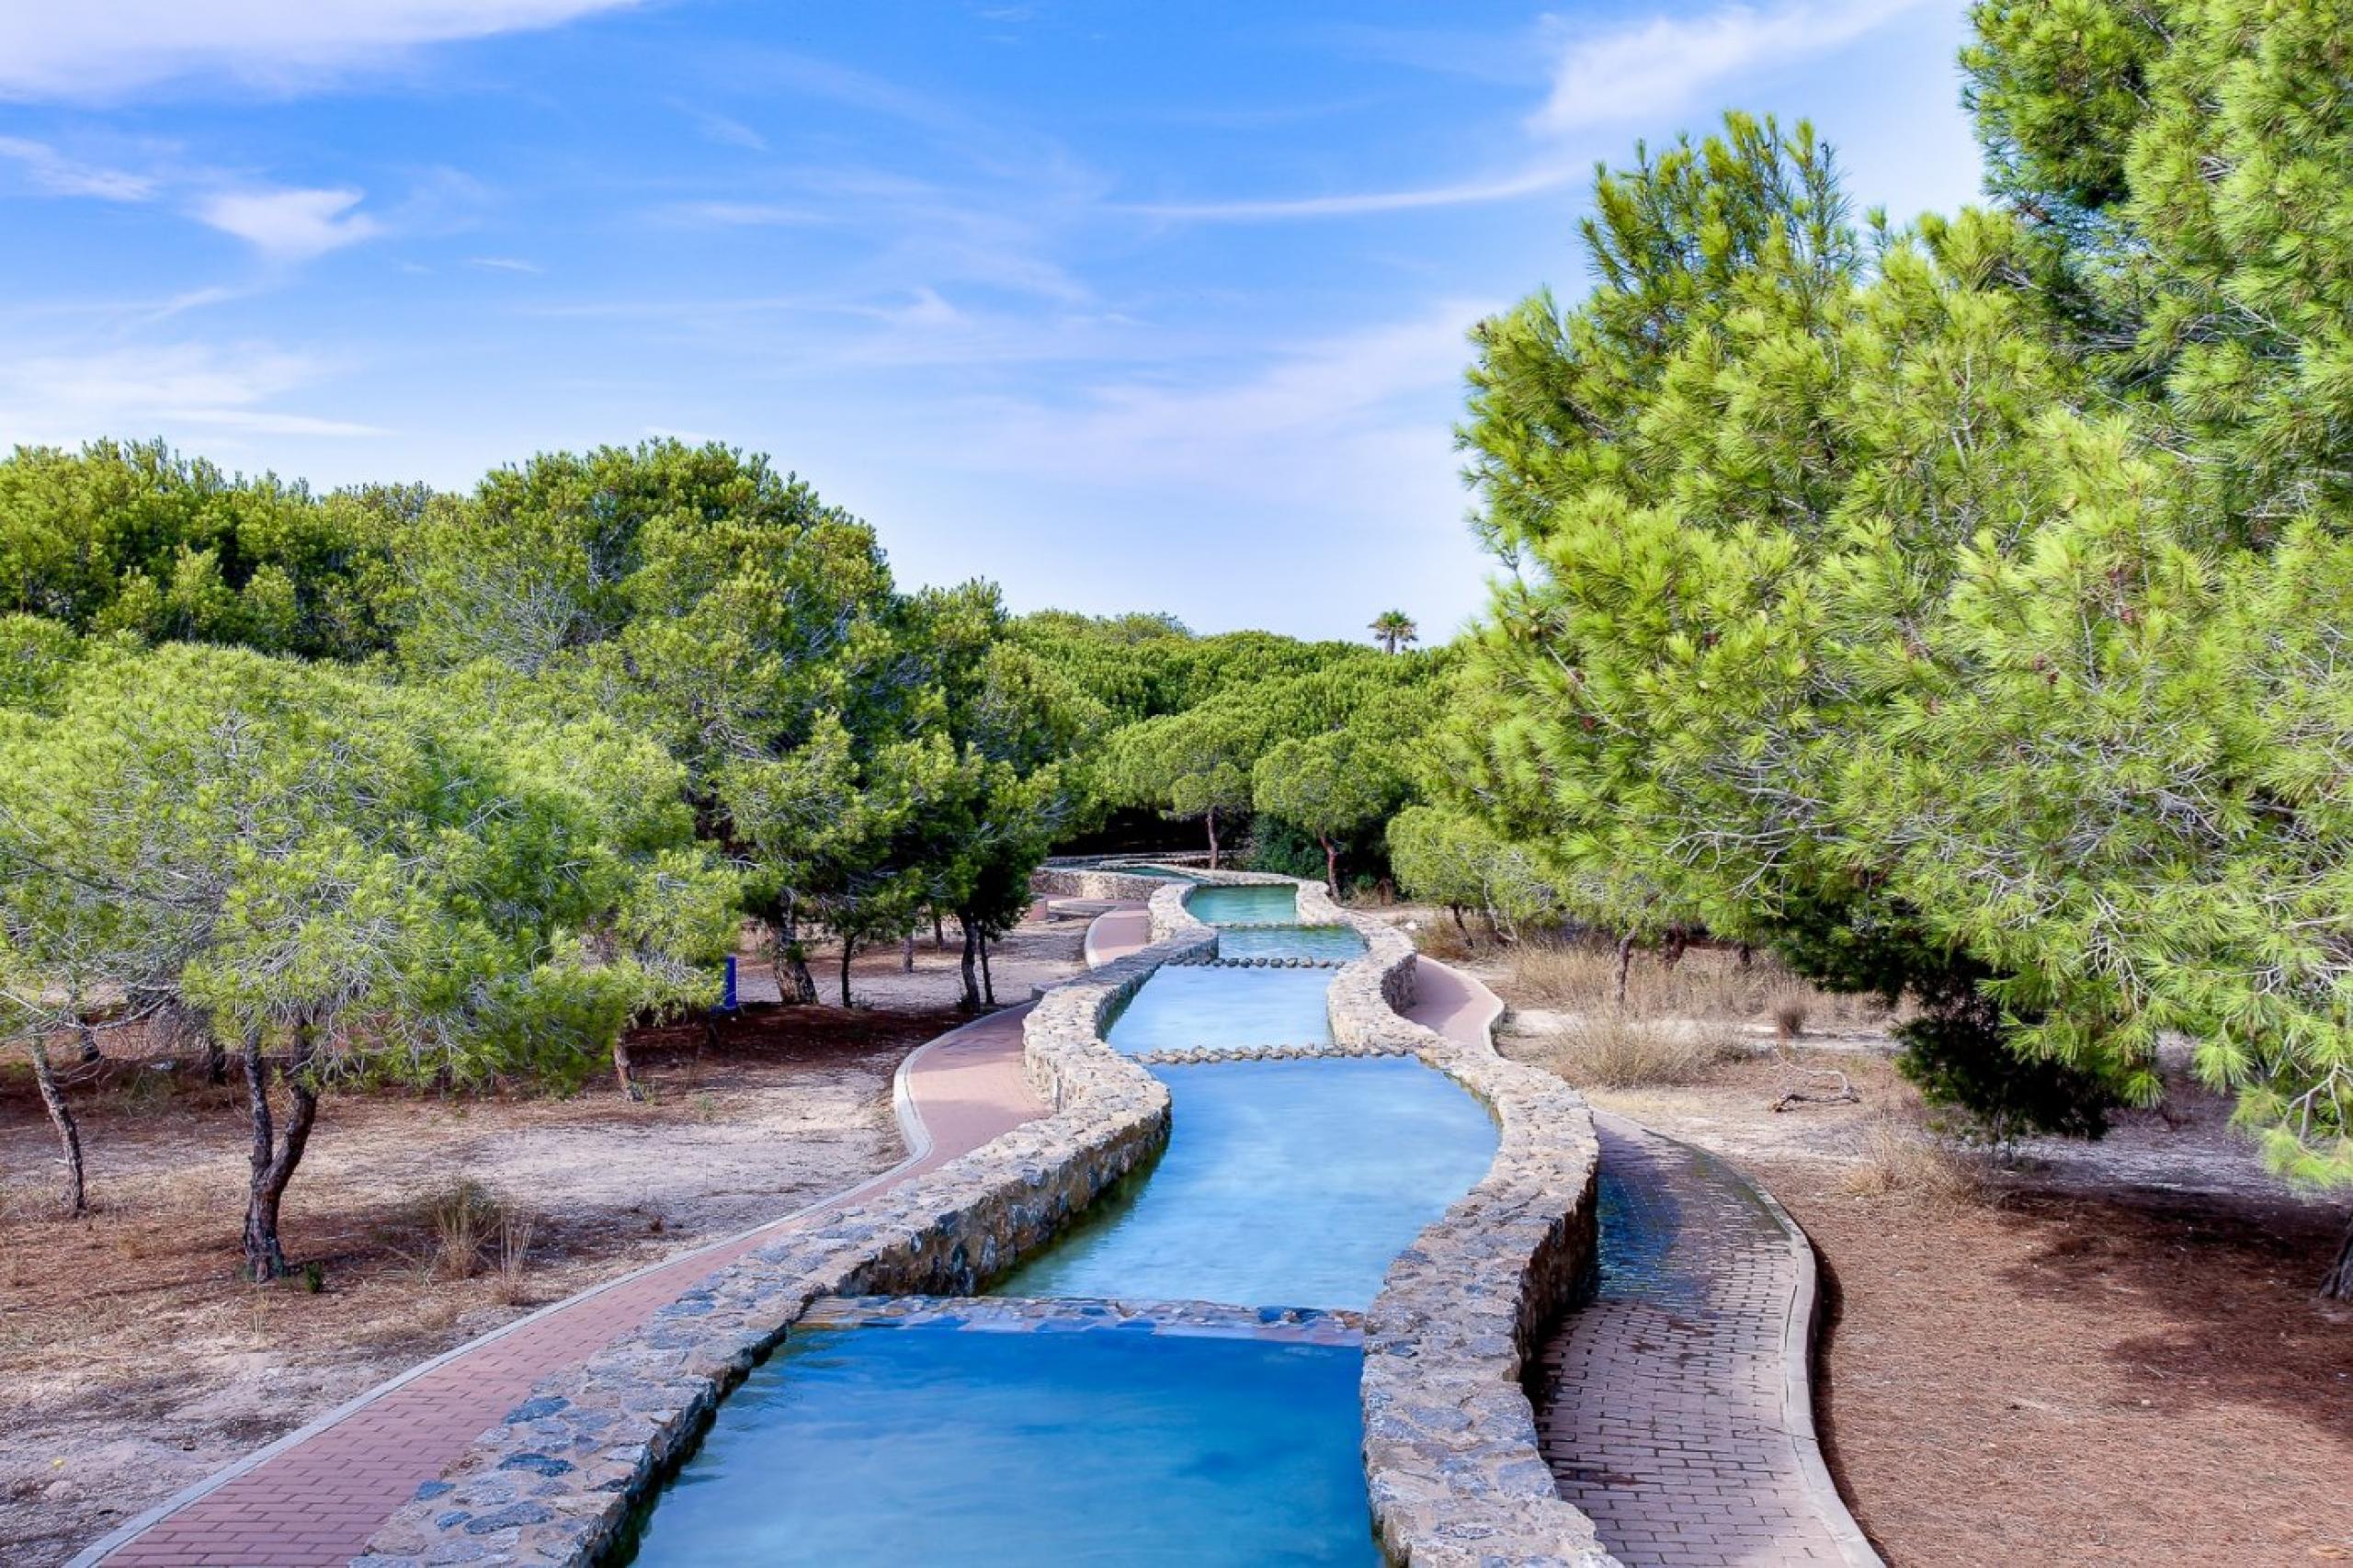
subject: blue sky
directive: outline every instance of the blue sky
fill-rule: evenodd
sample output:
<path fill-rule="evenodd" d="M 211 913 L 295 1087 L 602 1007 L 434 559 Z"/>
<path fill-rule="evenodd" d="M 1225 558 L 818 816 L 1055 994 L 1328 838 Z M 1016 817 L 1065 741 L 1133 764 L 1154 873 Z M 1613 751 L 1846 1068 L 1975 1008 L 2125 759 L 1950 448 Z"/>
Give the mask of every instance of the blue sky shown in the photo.
<path fill-rule="evenodd" d="M 1979 179 L 1951 63 L 1963 29 L 1957 0 L 1802 0 L 1739 6 L 1428 4 L 790 3 L 742 0 L 0 0 L 0 444 L 160 434 L 227 467 L 335 483 L 415 478 L 455 488 L 534 451 L 676 434 L 762 449 L 876 525 L 904 581 L 995 577 L 1017 608 L 1170 609 L 1194 625 L 1348 636 L 1394 604 L 1438 638 L 1478 609 L 1487 564 L 1469 539 L 1452 440 L 1469 324 L 1544 282 L 1571 296 L 1586 286 L 1573 235 L 1591 166 L 1738 107 L 1810 118 L 1841 151 L 1857 200 L 1905 215 L 1970 200 Z"/>

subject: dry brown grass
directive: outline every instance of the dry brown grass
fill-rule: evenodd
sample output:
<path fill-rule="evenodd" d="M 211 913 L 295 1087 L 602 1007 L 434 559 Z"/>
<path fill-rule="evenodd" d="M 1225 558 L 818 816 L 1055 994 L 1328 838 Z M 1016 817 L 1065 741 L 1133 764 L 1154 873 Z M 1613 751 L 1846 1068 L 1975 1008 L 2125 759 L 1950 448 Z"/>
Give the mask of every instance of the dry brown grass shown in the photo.
<path fill-rule="evenodd" d="M 509 1211 L 502 1217 L 499 1232 L 495 1276 L 493 1286 L 493 1298 L 502 1305 L 516 1306 L 530 1304 L 535 1299 L 529 1283 L 529 1251 L 538 1221 L 532 1215 Z"/>
<path fill-rule="evenodd" d="M 1472 961 L 1480 956 L 1476 945 L 1447 917 L 1442 917 L 1420 925 L 1412 934 L 1417 951 L 1443 962 L 1459 963 Z"/>
<path fill-rule="evenodd" d="M 1673 966 L 1650 952 L 1638 952 L 1630 965 L 1625 1013 L 1641 1019 L 1700 1019 L 1734 1023 L 1771 1023 L 1786 1039 L 1802 1032 L 1809 1021 L 1820 1018 L 1839 1028 L 1872 1027 L 1889 1017 L 1874 998 L 1834 995 L 1812 986 L 1768 956 L 1758 954 L 1744 968 L 1732 949 L 1693 948 Z M 1504 987 L 1515 1006 L 1583 1011 L 1616 1006 L 1616 954 L 1603 943 L 1529 940 L 1508 949 Z"/>
<path fill-rule="evenodd" d="M 1986 1191 L 1985 1173 L 1980 1158 L 1904 1119 L 1877 1121 L 1865 1130 L 1860 1148 L 1861 1159 L 1843 1175 L 1839 1187 L 1849 1196 L 1859 1198 L 1908 1197 L 1957 1205 L 1977 1201 Z"/>
<path fill-rule="evenodd" d="M 1609 1009 L 1597 1009 L 1568 1021 L 1541 1052 L 1541 1063 L 1577 1085 L 1620 1089 L 1689 1084 L 1702 1078 L 1716 1065 L 1743 1052 L 1740 1043 L 1721 1027 L 1668 1024 L 1632 1017 Z"/>
<path fill-rule="evenodd" d="M 473 1179 L 466 1178 L 426 1199 L 422 1207 L 432 1236 L 432 1251 L 426 1269 L 429 1278 L 449 1280 L 472 1278 L 480 1270 L 484 1249 L 494 1236 L 499 1235 L 506 1216 L 496 1198 Z"/>

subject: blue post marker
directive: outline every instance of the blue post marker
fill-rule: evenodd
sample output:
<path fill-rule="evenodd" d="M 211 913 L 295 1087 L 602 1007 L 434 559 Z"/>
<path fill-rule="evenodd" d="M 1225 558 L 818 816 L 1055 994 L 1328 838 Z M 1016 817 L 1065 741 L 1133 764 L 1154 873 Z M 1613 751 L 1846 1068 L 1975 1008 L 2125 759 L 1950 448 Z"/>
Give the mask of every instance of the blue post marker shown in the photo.
<path fill-rule="evenodd" d="M 719 1012 L 731 1014 L 738 1010 L 737 976 L 737 958 L 730 954 L 724 960 L 722 995 L 717 1008 Z"/>

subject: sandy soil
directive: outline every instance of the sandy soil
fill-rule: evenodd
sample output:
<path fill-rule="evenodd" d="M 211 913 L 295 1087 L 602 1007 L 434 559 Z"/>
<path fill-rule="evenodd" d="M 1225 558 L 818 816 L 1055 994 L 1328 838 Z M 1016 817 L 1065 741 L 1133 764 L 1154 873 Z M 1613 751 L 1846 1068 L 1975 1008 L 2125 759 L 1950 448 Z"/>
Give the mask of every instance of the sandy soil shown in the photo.
<path fill-rule="evenodd" d="M 186 1073 L 119 1060 L 77 1094 L 97 1212 L 81 1221 L 53 1218 L 53 1137 L 20 1066 L 0 1066 L 0 1561 L 17 1568 L 53 1563 L 141 1509 L 409 1366 L 597 1281 L 775 1218 L 885 1169 L 904 1154 L 890 1108 L 890 1075 L 913 1047 L 961 1022 L 953 936 L 945 954 L 922 942 L 911 974 L 897 949 L 860 955 L 852 971 L 859 1009 L 748 1007 L 710 1049 L 699 1025 L 643 1034 L 633 1050 L 647 1100 L 631 1106 L 602 1077 L 570 1097 L 333 1095 L 286 1201 L 289 1256 L 322 1265 L 324 1290 L 240 1284 L 234 1277 L 245 1167 L 242 1090 L 207 1087 Z M 1079 967 L 1080 924 L 1024 926 L 993 957 L 999 998 L 1009 1003 Z M 431 1212 L 463 1181 L 477 1184 L 494 1204 L 470 1278 L 458 1278 Z M 504 1220 L 529 1229 L 518 1267 L 500 1267 Z"/>
<path fill-rule="evenodd" d="M 2191 1085 L 2177 1085 L 2162 1112 L 2128 1114 L 2099 1144 L 2036 1141 L 2011 1167 L 1963 1166 L 1975 1184 L 1957 1195 L 1886 1180 L 1886 1141 L 1919 1136 L 1918 1099 L 1882 1057 L 1885 1040 L 1848 1027 L 1836 1039 L 1722 1064 L 1688 1086 L 1588 1091 L 1594 1102 L 1726 1154 L 1775 1193 L 1808 1231 L 1824 1260 L 1829 1312 L 1817 1392 L 1831 1465 L 1859 1519 L 1897 1568 L 2029 1562 L 2039 1564 L 2297 1563 L 2353 1559 L 2353 1310 L 2319 1301 L 2312 1290 L 2347 1218 L 2343 1207 L 2287 1194 L 2227 1122 L 2227 1105 Z M 1553 1061 L 1560 1017 L 1532 1010 L 1508 1020 L 1503 1048 L 1531 1060 Z M 1845 1073 L 1861 1103 L 1769 1109 L 1788 1088 L 1832 1085 Z M 1498 966 L 1483 975 L 1510 999 L 1511 974 Z"/>

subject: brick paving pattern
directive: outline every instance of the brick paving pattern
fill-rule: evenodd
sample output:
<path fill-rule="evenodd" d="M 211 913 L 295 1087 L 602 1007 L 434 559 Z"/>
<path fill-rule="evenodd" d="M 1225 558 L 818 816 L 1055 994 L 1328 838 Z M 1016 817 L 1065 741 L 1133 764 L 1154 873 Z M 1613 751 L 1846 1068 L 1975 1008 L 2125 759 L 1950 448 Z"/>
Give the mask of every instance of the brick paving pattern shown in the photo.
<path fill-rule="evenodd" d="M 1538 1427 L 1562 1495 L 1593 1517 L 1605 1545 L 1630 1568 L 1702 1568 L 1849 1561 L 1817 1506 L 1783 1413 L 1788 1373 L 1784 1341 L 1800 1270 L 1787 1233 L 1747 1181 L 1713 1156 L 1599 1113 L 1601 1274 L 1597 1300 L 1570 1317 L 1543 1350 L 1539 1376 Z"/>
<path fill-rule="evenodd" d="M 803 1213 L 564 1303 L 386 1391 L 361 1407 L 166 1516 L 104 1558 L 109 1568 L 311 1568 L 347 1562 L 388 1516 L 521 1400 L 534 1384 L 647 1323 L 654 1312 L 722 1266 L 807 1218 Z M 934 1143 L 927 1154 L 821 1205 L 827 1211 L 949 1160 L 1046 1111 L 1029 1090 L 1021 1071 L 1023 1006 L 997 1012 L 941 1038 L 909 1069 L 908 1086 Z"/>

